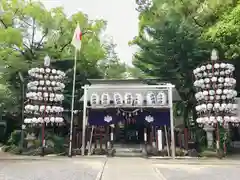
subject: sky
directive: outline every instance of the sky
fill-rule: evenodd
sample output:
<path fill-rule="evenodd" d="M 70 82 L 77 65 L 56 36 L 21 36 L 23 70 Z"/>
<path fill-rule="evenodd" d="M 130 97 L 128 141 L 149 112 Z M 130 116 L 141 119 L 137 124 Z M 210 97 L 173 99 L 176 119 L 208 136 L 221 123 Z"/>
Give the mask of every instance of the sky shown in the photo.
<path fill-rule="evenodd" d="M 136 48 L 128 46 L 128 42 L 131 40 L 138 34 L 138 14 L 134 7 L 136 7 L 135 0 L 39 0 L 44 4 L 46 8 L 50 9 L 59 6 L 63 6 L 66 14 L 69 16 L 77 11 L 81 11 L 88 14 L 89 18 L 93 20 L 102 18 L 108 22 L 108 25 L 105 34 L 112 36 L 115 44 L 117 44 L 116 51 L 120 59 L 130 65 L 131 65 L 133 53 L 136 51 Z"/>

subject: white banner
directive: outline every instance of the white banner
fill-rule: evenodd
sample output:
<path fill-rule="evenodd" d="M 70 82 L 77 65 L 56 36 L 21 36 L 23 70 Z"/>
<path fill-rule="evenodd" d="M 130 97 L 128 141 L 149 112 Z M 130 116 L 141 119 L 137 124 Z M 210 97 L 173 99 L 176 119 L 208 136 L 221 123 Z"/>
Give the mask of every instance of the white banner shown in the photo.
<path fill-rule="evenodd" d="M 162 137 L 162 130 L 158 130 L 157 132 L 158 140 L 158 149 L 159 151 L 163 150 Z"/>

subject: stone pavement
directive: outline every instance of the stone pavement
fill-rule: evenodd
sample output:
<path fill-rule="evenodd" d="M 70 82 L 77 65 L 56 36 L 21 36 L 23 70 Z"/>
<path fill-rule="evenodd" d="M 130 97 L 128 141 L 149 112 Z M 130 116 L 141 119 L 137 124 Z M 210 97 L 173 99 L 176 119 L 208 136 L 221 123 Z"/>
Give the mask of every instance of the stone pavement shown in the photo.
<path fill-rule="evenodd" d="M 121 179 L 128 180 L 163 180 L 160 173 L 159 175 L 152 166 L 150 161 L 147 160 L 142 158 L 125 158 L 121 157 L 119 158 L 115 157 L 113 158 L 109 158 L 105 165 L 101 180 L 123 180 Z"/>
<path fill-rule="evenodd" d="M 236 161 L 232 164 L 230 163 L 234 161 L 222 161 L 217 159 L 209 161 L 203 161 L 191 160 L 188 165 L 188 161 L 180 160 L 173 160 L 157 160 L 159 161 L 154 160 L 139 158 L 114 158 L 109 158 L 105 166 L 102 176 L 102 180 L 118 180 L 122 179 L 127 180 L 194 180 L 192 179 L 203 180 L 209 179 L 216 180 L 239 180 L 240 162 Z"/>
<path fill-rule="evenodd" d="M 201 180 L 211 179 L 216 180 L 239 180 L 240 164 L 240 160 L 228 159 L 220 160 L 216 159 L 196 160 L 197 159 L 177 160 L 147 159 L 130 157 L 132 158 L 115 157 L 111 158 L 95 157 L 75 157 L 71 158 L 65 157 L 45 157 L 5 156 L 0 158 L 0 180 L 117 180 L 121 179 L 128 180 L 190 180 L 194 179 Z"/>
<path fill-rule="evenodd" d="M 6 159 L 0 162 L 0 180 L 96 180 L 97 176 L 101 170 L 104 163 L 104 159 L 91 159 L 71 158 L 73 159 L 67 158 L 55 160 L 44 159 L 42 160 L 14 160 Z"/>
<path fill-rule="evenodd" d="M 240 165 L 199 165 L 194 165 L 180 164 L 182 165 L 176 164 L 157 164 L 159 165 L 155 165 L 156 172 L 160 174 L 161 174 L 163 180 L 194 180 L 192 179 L 203 180 L 209 179 L 214 180 L 239 180 L 239 175 Z"/>

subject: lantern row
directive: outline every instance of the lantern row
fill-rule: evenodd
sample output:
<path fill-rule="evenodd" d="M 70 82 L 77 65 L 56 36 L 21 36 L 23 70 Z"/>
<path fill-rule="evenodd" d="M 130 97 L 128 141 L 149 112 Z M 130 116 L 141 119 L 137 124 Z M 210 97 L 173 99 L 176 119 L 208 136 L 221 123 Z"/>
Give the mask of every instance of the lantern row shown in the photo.
<path fill-rule="evenodd" d="M 25 118 L 24 123 L 27 124 L 34 124 L 45 123 L 49 124 L 47 123 L 61 123 L 65 120 L 61 117 L 53 117 L 49 116 L 51 117 L 37 117 L 29 118 Z"/>
<path fill-rule="evenodd" d="M 49 101 L 54 102 L 52 101 L 59 102 L 60 102 L 64 100 L 64 96 L 63 94 L 59 94 L 50 92 L 51 93 L 46 92 L 42 93 L 43 92 L 28 92 L 26 95 L 26 97 L 32 100 L 36 100 L 43 101 L 41 100 Z"/>
<path fill-rule="evenodd" d="M 30 82 L 27 84 L 27 88 L 30 90 L 32 90 L 37 91 L 35 90 L 42 91 L 62 91 L 65 87 L 65 85 L 63 83 L 55 81 L 45 80 L 47 81 L 41 80 L 39 81 L 34 81 Z"/>
<path fill-rule="evenodd" d="M 207 78 L 202 78 L 197 80 L 194 82 L 194 86 L 200 88 L 204 89 L 205 88 L 210 88 L 212 83 L 213 84 L 218 83 L 217 86 L 219 88 L 227 87 L 231 87 L 236 85 L 236 80 L 233 78 L 225 77 L 227 78 L 221 77 L 213 77 L 209 78 L 205 77 Z"/>
<path fill-rule="evenodd" d="M 225 103 L 219 104 L 221 103 L 212 103 L 204 104 L 205 103 L 198 105 L 195 107 L 197 112 L 200 112 L 198 113 L 203 112 L 210 111 L 221 112 L 223 111 L 232 112 L 238 109 L 238 104 L 228 103 L 227 104 Z"/>
<path fill-rule="evenodd" d="M 214 76 L 227 76 L 232 74 L 235 69 L 235 68 L 232 64 L 226 63 L 213 63 L 215 64 L 211 64 L 203 65 L 193 70 L 193 74 L 195 75 L 195 78 L 209 77 Z"/>
<path fill-rule="evenodd" d="M 206 90 L 197 92 L 195 95 L 196 100 L 199 101 L 205 100 L 206 101 L 211 100 L 209 101 L 219 100 L 223 100 L 230 99 L 230 100 L 236 97 L 237 95 L 237 91 L 232 89 L 219 89 L 215 90 L 211 89 L 210 90 Z"/>
<path fill-rule="evenodd" d="M 32 77 L 38 79 L 47 79 L 56 80 L 63 79 L 65 77 L 65 73 L 62 71 L 54 69 L 51 69 L 47 67 L 48 68 L 33 68 L 28 71 L 28 74 Z"/>
<path fill-rule="evenodd" d="M 113 99 L 115 105 L 119 105 L 120 106 L 125 104 L 130 106 L 133 105 L 138 106 L 142 106 L 144 101 L 143 95 L 139 93 L 137 93 L 134 95 L 131 93 L 125 93 L 123 97 L 121 93 L 116 92 L 114 93 L 113 94 L 113 98 L 109 97 L 111 96 L 107 93 L 103 93 L 102 95 L 98 95 L 97 93 L 93 93 L 91 96 L 90 101 L 92 106 L 103 105 L 110 105 L 111 98 L 112 100 Z M 146 99 L 147 105 L 167 105 L 167 96 L 165 92 L 160 92 L 156 95 L 152 92 L 148 92 L 146 96 Z"/>
<path fill-rule="evenodd" d="M 202 124 L 213 124 L 220 123 L 220 125 L 223 125 L 229 123 L 233 123 L 234 125 L 238 125 L 239 121 L 237 116 L 211 116 L 209 117 L 200 117 L 196 119 L 197 123 Z"/>
<path fill-rule="evenodd" d="M 42 112 L 47 113 L 62 113 L 64 110 L 64 108 L 60 106 L 53 106 L 37 105 L 31 105 L 29 104 L 25 106 L 25 108 L 26 112 L 31 113 L 37 112 L 44 113 Z"/>

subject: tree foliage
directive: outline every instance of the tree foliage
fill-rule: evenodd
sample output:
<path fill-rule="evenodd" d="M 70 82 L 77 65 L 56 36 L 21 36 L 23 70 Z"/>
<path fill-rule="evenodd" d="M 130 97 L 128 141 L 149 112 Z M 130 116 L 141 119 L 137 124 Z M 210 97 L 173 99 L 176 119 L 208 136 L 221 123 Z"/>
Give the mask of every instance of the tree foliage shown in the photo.
<path fill-rule="evenodd" d="M 127 66 L 125 63 L 121 62 L 115 50 L 115 49 L 117 45 L 113 42 L 112 38 L 110 38 L 105 40 L 105 44 L 104 48 L 106 49 L 106 56 L 103 60 L 99 61 L 98 65 L 100 70 L 103 75 L 104 79 L 120 79 L 124 78 L 124 75 L 126 71 Z"/>
<path fill-rule="evenodd" d="M 144 11 L 141 12 L 140 17 L 140 30 L 139 35 L 134 42 L 141 50 L 135 54 L 134 65 L 149 75 L 163 80 L 164 81 L 169 81 L 175 84 L 183 101 L 182 105 L 185 107 L 185 118 L 187 118 L 189 110 L 191 109 L 194 103 L 192 83 L 193 83 L 192 73 L 192 69 L 202 62 L 203 60 L 208 58 L 209 54 L 209 47 L 200 39 L 202 31 L 200 27 L 194 23 L 191 17 L 183 13 L 184 4 L 182 4 L 176 1 L 171 1 L 160 0 L 156 1 L 153 1 L 153 5 Z"/>
<path fill-rule="evenodd" d="M 231 28 L 235 27 L 230 25 L 236 22 L 237 7 L 236 2 L 231 0 L 221 0 L 217 1 L 211 0 L 154 0 L 150 3 L 145 0 L 137 0 L 138 9 L 140 13 L 139 18 L 139 35 L 131 43 L 138 46 L 140 50 L 135 54 L 134 65 L 147 74 L 161 79 L 164 81 L 169 81 L 176 85 L 182 99 L 181 106 L 183 106 L 184 112 L 183 112 L 185 121 L 190 111 L 192 111 L 194 103 L 194 91 L 192 87 L 193 82 L 192 71 L 196 66 L 205 61 L 209 60 L 211 49 L 214 47 L 219 47 L 224 46 L 219 50 L 227 50 L 229 44 L 220 42 L 223 38 L 227 42 L 231 41 L 229 37 L 222 36 L 222 34 L 228 32 L 231 37 L 232 33 L 226 29 L 226 27 Z M 229 22 L 225 26 L 221 25 L 225 22 Z M 237 42 L 234 46 L 237 47 Z M 237 23 L 236 23 L 235 28 L 236 29 Z"/>
<path fill-rule="evenodd" d="M 70 108 L 70 104 L 72 89 L 74 49 L 71 44 L 73 33 L 77 23 L 79 23 L 83 32 L 82 46 L 81 51 L 78 55 L 77 66 L 76 88 L 75 101 L 78 102 L 82 94 L 81 86 L 87 83 L 87 78 L 102 78 L 104 74 L 99 64 L 100 61 L 106 61 L 109 57 L 110 52 L 112 47 L 108 47 L 106 43 L 100 39 L 100 36 L 107 26 L 107 22 L 101 19 L 90 20 L 87 15 L 81 12 L 77 12 L 70 17 L 69 18 L 65 15 L 62 7 L 58 7 L 48 10 L 40 2 L 20 0 L 1 0 L 0 29 L 0 63 L 4 70 L 1 75 L 3 89 L 0 90 L 0 93 L 5 95 L 1 98 L 8 99 L 9 102 L 18 102 L 15 104 L 20 104 L 21 95 L 20 86 L 21 82 L 17 72 L 21 72 L 25 78 L 25 83 L 27 83 L 27 72 L 30 68 L 42 65 L 44 57 L 48 55 L 53 59 L 52 66 L 67 72 L 66 87 L 66 99 L 64 103 L 66 108 Z M 114 63 L 122 67 L 119 63 L 119 60 L 116 55 Z M 20 112 L 19 105 L 16 112 Z M 80 105 L 76 102 L 76 106 Z M 10 93 L 5 93 L 6 90 Z"/>

